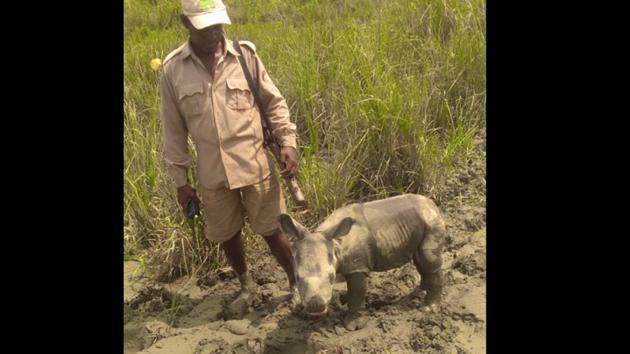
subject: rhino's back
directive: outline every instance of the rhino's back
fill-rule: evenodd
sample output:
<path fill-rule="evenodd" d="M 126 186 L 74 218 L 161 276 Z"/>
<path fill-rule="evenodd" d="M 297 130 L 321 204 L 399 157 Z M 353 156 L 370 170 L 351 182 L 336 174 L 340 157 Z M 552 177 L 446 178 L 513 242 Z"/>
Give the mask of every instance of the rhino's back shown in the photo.
<path fill-rule="evenodd" d="M 383 271 L 401 266 L 410 261 L 413 255 L 419 248 L 424 236 L 425 224 L 421 216 L 419 196 L 414 195 L 403 195 L 363 204 L 363 212 L 376 246 L 376 253 L 373 265 L 373 271 Z"/>
<path fill-rule="evenodd" d="M 437 223 L 443 222 L 436 206 L 429 198 L 413 194 L 406 194 L 400 196 L 364 203 L 351 204 L 337 210 L 330 215 L 325 222 L 320 225 L 319 230 L 326 230 L 336 225 L 345 217 L 352 217 L 357 221 L 348 235 L 344 236 L 336 247 L 339 251 L 339 273 L 345 273 L 379 271 L 383 271 L 401 266 L 410 261 L 413 255 L 424 240 L 425 231 Z"/>

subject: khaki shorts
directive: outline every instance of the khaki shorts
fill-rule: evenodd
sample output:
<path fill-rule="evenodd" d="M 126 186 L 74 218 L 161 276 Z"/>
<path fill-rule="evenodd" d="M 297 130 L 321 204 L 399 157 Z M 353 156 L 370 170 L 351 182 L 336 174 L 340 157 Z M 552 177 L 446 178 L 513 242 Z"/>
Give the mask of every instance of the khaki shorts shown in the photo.
<path fill-rule="evenodd" d="M 269 236 L 279 228 L 277 217 L 282 213 L 286 213 L 286 207 L 278 179 L 273 172 L 268 178 L 257 184 L 252 185 L 232 190 L 226 188 L 209 190 L 201 187 L 200 192 L 203 208 L 203 214 L 205 225 L 205 234 L 209 241 L 220 243 L 227 241 L 244 227 L 244 220 L 247 215 L 252 232 L 265 236 Z"/>

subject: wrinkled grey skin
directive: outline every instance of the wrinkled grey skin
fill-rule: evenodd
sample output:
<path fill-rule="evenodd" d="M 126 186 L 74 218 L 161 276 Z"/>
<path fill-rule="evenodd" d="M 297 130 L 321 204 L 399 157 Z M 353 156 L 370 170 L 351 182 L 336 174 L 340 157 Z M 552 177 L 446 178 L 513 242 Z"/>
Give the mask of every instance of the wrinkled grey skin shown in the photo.
<path fill-rule="evenodd" d="M 421 195 L 406 194 L 400 196 L 364 203 L 350 204 L 333 212 L 328 218 L 311 233 L 287 214 L 282 214 L 279 218 L 279 222 L 284 232 L 292 235 L 297 238 L 294 250 L 295 269 L 298 288 L 304 310 L 308 314 L 318 316 L 326 314 L 332 295 L 332 287 L 337 273 L 342 274 L 347 281 L 349 317 L 347 317 L 346 325 L 360 317 L 359 313 L 365 309 L 366 285 L 366 275 L 372 271 L 385 271 L 396 268 L 412 260 L 421 276 L 420 289 L 428 291 L 425 301 L 427 306 L 434 306 L 440 301 L 443 283 L 441 254 L 445 237 L 445 223 L 438 208 L 433 201 Z"/>

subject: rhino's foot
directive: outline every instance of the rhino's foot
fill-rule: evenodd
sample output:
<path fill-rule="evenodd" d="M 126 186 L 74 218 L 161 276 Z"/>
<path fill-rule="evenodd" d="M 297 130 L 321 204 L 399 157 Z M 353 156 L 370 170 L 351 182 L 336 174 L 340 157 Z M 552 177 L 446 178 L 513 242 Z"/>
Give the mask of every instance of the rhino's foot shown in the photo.
<path fill-rule="evenodd" d="M 425 303 L 421 308 L 422 311 L 428 313 L 435 313 L 439 312 L 440 308 L 440 303 L 428 304 Z"/>
<path fill-rule="evenodd" d="M 427 290 L 427 294 L 424 300 L 423 310 L 427 312 L 434 312 L 438 310 L 442 299 L 442 287 L 434 287 L 436 288 L 431 288 Z"/>
<path fill-rule="evenodd" d="M 343 322 L 346 329 L 350 331 L 360 330 L 366 326 L 368 321 L 368 316 L 366 316 L 367 311 L 363 310 L 358 311 L 352 311 L 347 314 L 344 318 Z"/>
<path fill-rule="evenodd" d="M 439 304 L 441 300 L 442 296 L 442 292 L 444 283 L 443 274 L 442 270 L 438 268 L 437 270 L 430 274 L 422 278 L 422 281 L 420 285 L 420 289 L 426 290 L 425 304 L 428 306 Z"/>

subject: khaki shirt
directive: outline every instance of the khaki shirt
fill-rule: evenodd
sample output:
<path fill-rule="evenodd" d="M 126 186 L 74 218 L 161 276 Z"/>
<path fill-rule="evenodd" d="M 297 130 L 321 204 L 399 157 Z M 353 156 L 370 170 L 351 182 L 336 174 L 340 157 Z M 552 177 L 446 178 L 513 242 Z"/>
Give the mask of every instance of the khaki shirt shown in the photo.
<path fill-rule="evenodd" d="M 163 152 L 169 173 L 179 188 L 187 183 L 187 171 L 192 161 L 188 149 L 187 139 L 189 134 L 195 146 L 198 156 L 197 177 L 200 185 L 209 189 L 226 188 L 233 189 L 258 183 L 270 175 L 272 161 L 265 152 L 260 113 L 237 58 L 238 54 L 230 41 L 225 39 L 225 55 L 218 61 L 213 81 L 204 65 L 189 45 L 188 41 L 165 57 L 160 83 L 160 116 L 163 134 Z M 296 125 L 291 123 L 287 103 L 268 75 L 251 42 L 240 41 L 241 47 L 248 67 L 258 87 L 261 99 L 266 106 L 273 133 L 281 146 L 296 147 Z"/>

